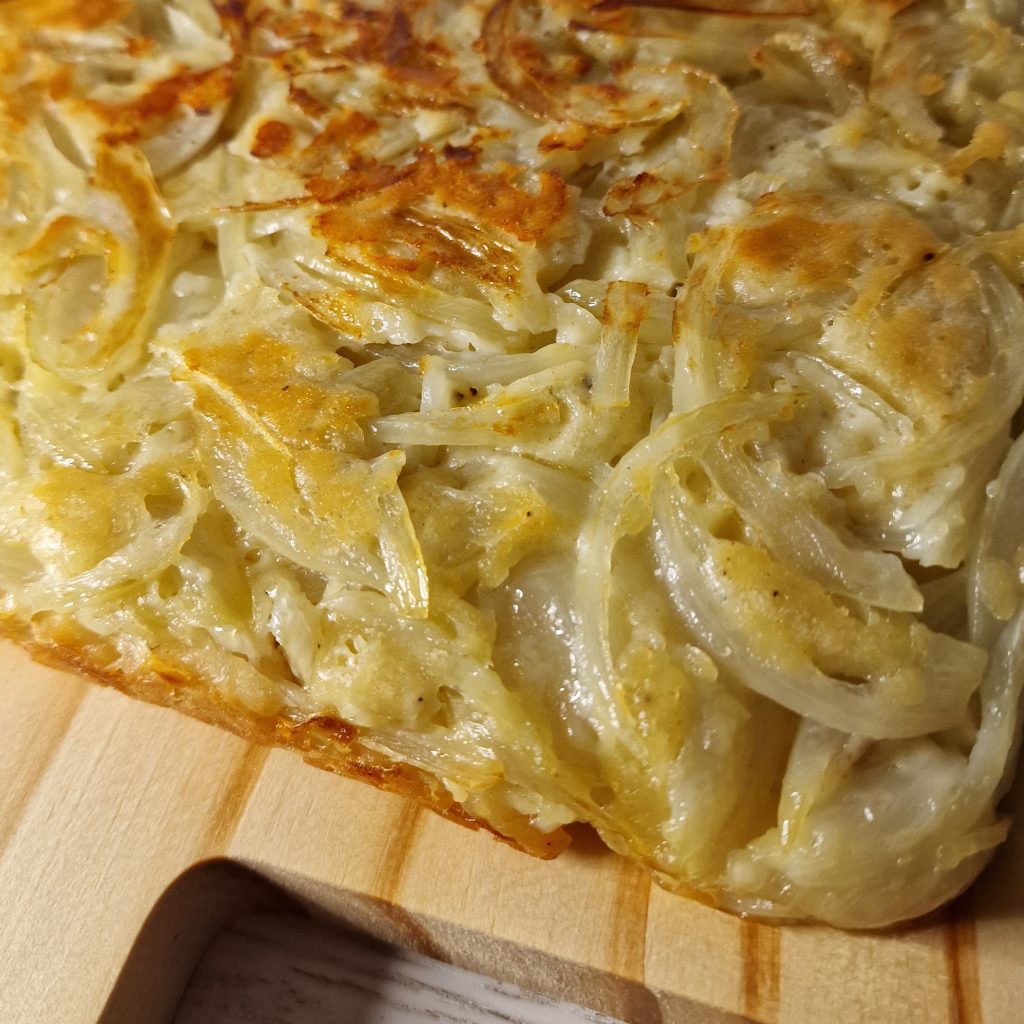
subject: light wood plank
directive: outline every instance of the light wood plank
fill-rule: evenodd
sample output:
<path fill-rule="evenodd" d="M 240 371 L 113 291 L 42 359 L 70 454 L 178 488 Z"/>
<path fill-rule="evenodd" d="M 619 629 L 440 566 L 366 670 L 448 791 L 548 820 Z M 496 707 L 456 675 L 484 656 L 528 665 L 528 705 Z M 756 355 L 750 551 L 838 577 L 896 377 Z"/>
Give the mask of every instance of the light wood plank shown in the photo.
<path fill-rule="evenodd" d="M 683 899 L 655 886 L 651 890 L 646 941 L 646 981 L 651 988 L 667 998 L 676 993 L 684 993 L 697 1002 L 738 1014 L 743 1010 L 743 965 L 740 953 L 741 922 L 731 916 L 696 902 Z"/>
<path fill-rule="evenodd" d="M 945 933 L 942 927 L 919 929 L 899 935 L 848 934 L 826 928 L 787 928 L 781 931 L 782 970 L 778 1019 L 787 1021 L 826 1020 L 840 1008 L 850 1020 L 881 1020 L 912 1024 L 951 1024 L 947 970 Z"/>
<path fill-rule="evenodd" d="M 280 872 L 364 894 L 388 895 L 393 888 L 392 873 L 401 869 L 420 809 L 417 804 L 396 795 L 380 792 L 365 784 L 310 767 L 289 751 L 272 750 L 226 849 L 235 860 L 256 865 L 269 873 Z"/>
<path fill-rule="evenodd" d="M 4 734 L 0 749 L 0 778 L 5 783 L 0 790 L 0 852 L 4 849 L 21 820 L 24 809 L 46 769 L 74 714 L 89 688 L 86 682 L 29 663 L 22 657 L 0 658 L 0 692 L 5 696 Z M 27 669 L 31 672 L 32 685 L 18 685 L 18 676 Z"/>
<path fill-rule="evenodd" d="M 145 998 L 148 1022 L 164 1020 L 204 942 L 226 916 L 247 908 L 246 886 L 201 866 L 221 858 L 273 881 L 314 910 L 404 946 L 641 1024 L 651 1021 L 722 1022 L 744 1015 L 773 1024 L 904 1024 L 1018 1024 L 1024 1002 L 1024 829 L 1019 829 L 971 899 L 927 926 L 887 935 L 849 935 L 825 929 L 752 924 L 650 886 L 646 876 L 580 832 L 575 848 L 555 862 L 540 862 L 421 810 L 409 801 L 312 768 L 285 751 L 265 752 L 212 728 L 38 666 L 8 646 L 0 658 L 0 696 L 13 724 L 0 750 L 0 1020 L 5 1024 L 93 1024 L 107 1005 L 106 1024 L 128 1021 Z"/>
<path fill-rule="evenodd" d="M 92 686 L 74 712 L 23 807 L 21 816 L 0 860 L 4 912 L 0 919 L 0 961 L 8 974 L 0 988 L 0 1020 L 8 1024 L 36 1024 L 40 1021 L 96 1021 L 148 914 L 169 884 L 208 852 L 211 829 L 250 754 L 248 745 L 228 735 L 204 742 L 205 726 L 164 710 L 128 702 L 112 692 Z M 32 685 L 39 683 L 33 666 L 28 666 Z M 15 673 L 19 690 L 29 680 Z M 76 680 L 59 680 L 74 689 Z"/>
<path fill-rule="evenodd" d="M 1005 806 L 1014 824 L 1007 842 L 969 896 L 967 902 L 974 920 L 974 951 L 982 1021 L 1014 1021 L 1024 1019 L 1024 764 Z M 974 1020 L 962 1024 L 977 1024 Z"/>
<path fill-rule="evenodd" d="M 480 833 L 459 844 L 458 875 L 453 873 L 448 824 L 434 816 L 423 816 L 415 842 L 410 846 L 396 899 L 404 907 L 417 914 L 442 919 L 554 956 L 569 959 L 632 981 L 643 981 L 646 919 L 650 883 L 644 872 L 585 838 L 552 863 L 530 859 Z M 448 885 L 437 884 L 442 877 L 450 880 Z"/>

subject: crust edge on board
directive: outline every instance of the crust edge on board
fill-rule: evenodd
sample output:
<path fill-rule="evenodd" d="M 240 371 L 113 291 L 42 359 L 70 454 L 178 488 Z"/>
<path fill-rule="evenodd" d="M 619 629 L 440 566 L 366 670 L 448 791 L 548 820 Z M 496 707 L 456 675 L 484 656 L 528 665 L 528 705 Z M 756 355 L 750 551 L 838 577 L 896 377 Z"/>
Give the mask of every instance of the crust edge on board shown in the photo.
<path fill-rule="evenodd" d="M 546 834 L 533 827 L 526 817 L 510 810 L 499 827 L 468 812 L 457 803 L 438 780 L 408 764 L 398 762 L 361 742 L 357 728 L 338 718 L 316 717 L 298 724 L 282 715 L 261 715 L 239 703 L 227 700 L 212 683 L 161 651 L 161 670 L 146 666 L 132 672 L 117 664 L 123 658 L 112 640 L 88 632 L 68 618 L 50 617 L 29 623 L 11 615 L 0 615 L 0 638 L 13 641 L 39 663 L 62 670 L 70 670 L 131 697 L 181 712 L 204 723 L 222 728 L 251 743 L 294 751 L 315 767 L 370 784 L 383 791 L 411 798 L 444 818 L 468 828 L 490 832 L 497 839 L 525 853 L 544 859 L 553 859 L 566 849 L 572 838 L 564 828 Z"/>

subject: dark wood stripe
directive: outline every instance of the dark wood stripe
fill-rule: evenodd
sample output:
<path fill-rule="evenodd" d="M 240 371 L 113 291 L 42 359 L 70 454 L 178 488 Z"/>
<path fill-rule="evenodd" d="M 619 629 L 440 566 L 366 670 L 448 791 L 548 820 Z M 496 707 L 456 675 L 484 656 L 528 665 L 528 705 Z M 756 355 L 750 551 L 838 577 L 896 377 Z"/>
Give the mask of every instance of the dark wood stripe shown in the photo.
<path fill-rule="evenodd" d="M 378 901 L 376 911 L 379 923 L 384 924 L 383 937 L 399 946 L 442 961 L 449 959 L 450 955 L 421 919 L 395 901 L 408 866 L 408 855 L 416 840 L 425 808 L 413 799 L 396 796 L 397 810 L 388 829 L 388 838 L 379 860 L 373 883 L 374 895 Z"/>
<path fill-rule="evenodd" d="M 60 701 L 53 702 L 47 708 L 45 726 L 35 731 L 37 737 L 50 733 L 47 739 L 35 742 L 30 755 L 31 763 L 20 771 L 16 770 L 13 778 L 16 785 L 11 788 L 16 791 L 15 796 L 3 811 L 4 819 L 0 821 L 0 857 L 5 852 L 22 819 L 26 808 L 51 763 L 86 695 L 92 688 L 86 681 L 69 678 L 63 684 L 67 691 Z"/>
<path fill-rule="evenodd" d="M 959 900 L 951 913 L 951 920 L 945 927 L 945 948 L 950 1005 L 949 1016 L 953 1024 L 982 1024 L 982 1019 L 978 973 L 976 931 L 969 896 Z"/>
<path fill-rule="evenodd" d="M 217 856 L 226 852 L 257 781 L 270 752 L 269 747 L 250 744 L 245 749 L 228 779 L 219 804 L 200 843 L 199 849 L 202 856 Z"/>
<path fill-rule="evenodd" d="M 744 1014 L 763 1024 L 776 1024 L 779 1017 L 779 1007 L 781 960 L 781 933 L 779 927 L 744 919 L 740 924 L 740 941 L 742 964 L 742 1005 Z"/>
<path fill-rule="evenodd" d="M 608 937 L 609 960 L 607 967 L 613 972 L 632 981 L 643 983 L 645 974 L 647 921 L 652 880 L 648 872 L 636 863 L 620 858 L 619 874 L 610 912 L 611 932 Z"/>
<path fill-rule="evenodd" d="M 388 902 L 393 902 L 401 884 L 407 864 L 407 856 L 416 839 L 423 806 L 417 802 L 405 797 L 396 797 L 399 807 L 393 820 L 388 829 L 388 837 L 374 877 L 374 895 Z"/>

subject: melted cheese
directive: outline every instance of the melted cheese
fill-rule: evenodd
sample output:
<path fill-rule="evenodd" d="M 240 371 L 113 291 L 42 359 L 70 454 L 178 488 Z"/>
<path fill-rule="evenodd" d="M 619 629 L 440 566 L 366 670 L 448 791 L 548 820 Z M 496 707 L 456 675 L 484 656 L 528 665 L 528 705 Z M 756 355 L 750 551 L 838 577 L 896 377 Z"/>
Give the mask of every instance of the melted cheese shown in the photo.
<path fill-rule="evenodd" d="M 967 884 L 1003 834 L 994 806 L 1011 751 L 1022 664 L 1018 453 L 1003 464 L 1024 390 L 1024 188 L 1024 47 L 1017 4 L 992 2 L 662 3 L 514 0 L 111 0 L 7 0 L 0 14 L 0 597 L 13 615 L 60 614 L 119 644 L 128 665 L 202 676 L 228 701 L 292 727 L 329 719 L 387 757 L 434 775 L 467 810 L 500 830 L 522 814 L 544 831 L 581 819 L 664 879 L 738 910 L 874 927 L 927 912 Z"/>

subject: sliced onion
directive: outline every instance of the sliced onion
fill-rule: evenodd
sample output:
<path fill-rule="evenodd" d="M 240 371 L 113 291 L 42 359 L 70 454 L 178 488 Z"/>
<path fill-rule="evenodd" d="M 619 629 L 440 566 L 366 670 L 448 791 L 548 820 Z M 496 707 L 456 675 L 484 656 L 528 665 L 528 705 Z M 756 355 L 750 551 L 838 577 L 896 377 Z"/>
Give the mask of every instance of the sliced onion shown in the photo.
<path fill-rule="evenodd" d="M 949 812 L 950 823 L 959 824 L 972 819 L 980 802 L 989 801 L 993 804 L 1002 797 L 1012 779 L 1021 738 L 1020 721 L 1024 688 L 1024 610 L 1020 610 L 1001 631 L 992 644 L 988 670 L 980 688 L 981 706 L 981 724 L 957 798 Z"/>
<path fill-rule="evenodd" d="M 522 379 L 506 387 L 493 386 L 493 392 L 463 406 L 382 417 L 372 421 L 373 435 L 386 444 L 411 445 L 481 446 L 515 450 L 532 443 L 542 442 L 557 433 L 562 423 L 562 413 L 553 388 L 585 374 L 585 365 L 577 362 L 567 362 Z"/>
<path fill-rule="evenodd" d="M 909 438 L 912 433 L 912 423 L 909 417 L 899 412 L 887 401 L 874 390 L 823 359 L 800 352 L 786 353 L 785 360 L 794 368 L 797 380 L 801 385 L 813 387 L 829 400 L 839 406 L 854 410 L 867 412 L 878 421 L 887 433 L 899 438 Z"/>
<path fill-rule="evenodd" d="M 780 32 L 769 39 L 751 55 L 751 61 L 770 84 L 775 103 L 789 97 L 802 105 L 812 96 L 815 103 L 823 102 L 836 114 L 843 114 L 855 100 L 860 99 L 860 92 L 848 70 L 854 62 L 852 56 L 842 49 L 837 39 L 824 33 L 806 29 L 801 32 Z"/>
<path fill-rule="evenodd" d="M 27 336 L 31 352 L 40 365 L 71 381 L 84 384 L 108 382 L 133 365 L 144 352 L 147 325 L 151 322 L 174 231 L 144 159 L 134 150 L 100 152 L 92 185 L 80 202 L 80 209 L 54 218 L 18 260 L 28 307 Z"/>
<path fill-rule="evenodd" d="M 1019 743 L 1020 705 L 1024 681 L 1024 613 L 1019 613 L 997 636 L 980 686 L 981 722 L 968 754 L 924 738 L 872 745 L 805 720 L 784 780 L 779 825 L 732 858 L 729 870 L 730 885 L 752 894 L 731 904 L 741 910 L 775 896 L 779 913 L 807 914 L 844 927 L 879 927 L 924 913 L 938 902 L 953 897 L 970 882 L 1007 832 L 1007 822 L 999 818 L 996 806 L 1010 779 Z"/>
<path fill-rule="evenodd" d="M 429 607 L 429 584 L 426 564 L 402 492 L 396 487 L 381 496 L 382 515 L 378 537 L 378 546 L 387 576 L 387 592 L 404 613 L 416 617 L 426 617 Z M 392 452 L 384 456 L 397 463 L 399 470 L 405 461 L 404 453 Z"/>
<path fill-rule="evenodd" d="M 1024 594 L 1024 434 L 1012 446 L 996 478 L 987 487 L 988 498 L 982 513 L 976 542 L 971 556 L 968 595 L 970 634 L 973 642 L 986 646 L 993 643 L 1006 622 L 1015 615 Z"/>
<path fill-rule="evenodd" d="M 752 418 L 756 413 L 777 414 L 787 403 L 781 400 L 763 399 L 756 401 L 736 396 L 687 414 L 674 416 L 622 458 L 608 478 L 580 534 L 574 596 L 575 652 L 581 684 L 596 702 L 595 711 L 610 728 L 628 735 L 625 725 L 628 720 L 615 680 L 619 670 L 612 649 L 609 623 L 613 556 L 620 538 L 643 529 L 649 521 L 651 497 L 657 473 L 665 463 L 702 450 L 727 429 Z"/>
<path fill-rule="evenodd" d="M 65 606 L 71 601 L 85 602 L 103 599 L 122 586 L 143 584 L 154 579 L 172 563 L 190 537 L 195 524 L 209 500 L 209 492 L 199 484 L 184 443 L 185 424 L 176 421 L 148 436 L 127 472 L 107 478 L 97 473 L 96 486 L 113 488 L 128 512 L 139 520 L 126 543 L 90 568 L 64 579 L 51 579 L 45 576 L 29 588 L 29 597 L 44 606 L 43 594 Z M 148 500 L 156 495 L 179 506 L 165 517 L 149 512 Z M 71 535 L 64 537 L 64 546 L 74 552 L 77 538 Z"/>
<path fill-rule="evenodd" d="M 93 568 L 69 579 L 59 586 L 64 599 L 86 600 L 113 590 L 122 584 L 144 582 L 154 579 L 172 563 L 190 537 L 194 525 L 209 499 L 209 495 L 194 479 L 175 475 L 170 478 L 180 491 L 182 498 L 181 510 L 166 520 L 155 520 L 139 529 L 138 533 L 124 548 L 105 558 Z"/>
<path fill-rule="evenodd" d="M 720 251 L 710 263 L 697 265 L 678 294 L 673 314 L 672 331 L 675 350 L 675 369 L 673 385 L 673 408 L 676 413 L 683 413 L 720 398 L 724 392 L 718 378 L 717 368 L 724 359 L 714 322 L 717 309 L 716 296 L 729 259 L 728 251 Z"/>
<path fill-rule="evenodd" d="M 271 234 L 255 247 L 260 275 L 275 288 L 283 288 L 320 320 L 346 335 L 371 343 L 415 343 L 429 335 L 451 337 L 450 349 L 478 347 L 500 351 L 514 344 L 515 331 L 543 332 L 555 326 L 551 307 L 538 286 L 536 276 L 542 263 L 533 246 L 494 237 L 485 228 L 458 217 L 411 212 L 385 215 L 356 206 L 288 222 L 288 231 Z M 342 219 L 366 224 L 359 237 L 343 238 L 336 228 Z"/>
<path fill-rule="evenodd" d="M 443 356 L 443 361 L 449 374 L 456 382 L 483 387 L 494 385 L 507 385 L 550 369 L 575 361 L 582 361 L 583 354 L 578 347 L 568 344 L 548 344 L 533 352 L 492 354 L 488 352 L 468 352 Z"/>
<path fill-rule="evenodd" d="M 140 147 L 150 164 L 154 177 L 159 178 L 165 177 L 179 170 L 197 156 L 219 131 L 231 102 L 226 99 L 219 102 L 208 112 L 198 113 L 188 107 L 165 128 L 141 141 Z"/>
<path fill-rule="evenodd" d="M 873 550 L 840 526 L 830 526 L 818 516 L 807 492 L 814 482 L 811 478 L 802 478 L 803 495 L 796 479 L 779 471 L 771 474 L 738 453 L 715 446 L 704 455 L 702 463 L 718 486 L 743 513 L 745 519 L 756 528 L 773 551 L 832 592 L 854 598 L 876 607 L 909 612 L 921 612 L 924 599 L 896 556 Z M 819 503 L 826 501 L 827 493 L 822 485 L 817 498 Z"/>
<path fill-rule="evenodd" d="M 1024 298 L 1000 269 L 991 264 L 976 267 L 977 278 L 984 297 L 984 311 L 992 351 L 991 364 L 987 374 L 990 391 L 980 408 L 969 410 L 973 414 L 929 436 L 919 438 L 912 447 L 898 440 L 867 456 L 849 460 L 847 468 L 833 474 L 836 487 L 850 482 L 859 474 L 875 474 L 889 472 L 905 477 L 939 465 L 947 465 L 980 449 L 1007 423 L 1024 399 L 1024 351 L 1018 341 L 1019 324 L 1024 321 Z"/>
<path fill-rule="evenodd" d="M 622 407 L 629 404 L 630 381 L 637 345 L 640 326 L 646 314 L 649 289 L 646 285 L 627 281 L 614 281 L 609 283 L 606 294 L 601 338 L 598 350 L 594 375 L 593 400 L 597 408 Z"/>
<path fill-rule="evenodd" d="M 984 487 L 1006 447 L 1005 428 L 1024 398 L 1024 350 L 1017 341 L 1018 325 L 1024 321 L 1024 298 L 999 268 L 980 260 L 975 269 L 984 298 L 984 309 L 991 349 L 985 396 L 956 421 L 933 432 L 917 428 L 909 439 L 892 438 L 869 453 L 838 460 L 822 469 L 830 488 L 854 487 L 863 495 L 872 495 L 881 484 L 887 494 L 872 502 L 881 514 L 863 527 L 885 548 L 903 552 L 925 564 L 956 565 L 963 559 L 970 541 L 966 526 L 981 502 Z"/>
<path fill-rule="evenodd" d="M 624 162 L 627 174 L 613 183 L 606 194 L 602 209 L 607 216 L 625 215 L 633 219 L 650 219 L 662 204 L 682 198 L 699 185 L 722 180 L 727 173 L 739 108 L 731 93 L 718 77 L 693 68 L 678 68 L 671 71 L 685 82 L 684 122 L 676 132 L 661 132 L 655 145 L 644 147 L 639 157 Z"/>
<path fill-rule="evenodd" d="M 365 545 L 351 542 L 335 524 L 325 525 L 313 513 L 302 493 L 303 486 L 293 487 L 294 496 L 290 505 L 269 504 L 260 482 L 254 480 L 246 468 L 251 457 L 247 445 L 233 442 L 229 434 L 218 431 L 214 422 L 199 425 L 198 437 L 213 491 L 244 531 L 276 553 L 302 567 L 345 580 L 351 586 L 387 591 L 389 586 L 386 569 Z M 370 493 L 379 493 L 381 486 L 371 466 L 343 486 L 360 488 Z M 290 475 L 290 468 L 282 462 L 279 473 Z M 392 476 L 389 467 L 384 476 Z"/>
<path fill-rule="evenodd" d="M 985 121 L 1013 129 L 1020 122 L 1003 107 L 1001 97 L 1024 88 L 1024 42 L 985 13 L 968 9 L 946 16 L 923 4 L 921 9 L 895 21 L 875 59 L 869 92 L 871 102 L 890 116 L 903 134 L 915 147 L 934 152 L 942 144 L 963 144 Z M 922 81 L 930 82 L 927 90 L 919 88 Z"/>
<path fill-rule="evenodd" d="M 390 453 L 370 459 L 362 442 L 361 420 L 378 407 L 375 397 L 346 383 L 344 363 L 331 352 L 302 350 L 267 339 L 187 350 L 181 375 L 193 387 L 197 446 L 214 492 L 243 529 L 279 555 L 307 569 L 347 583 L 396 595 L 399 607 L 419 615 L 427 596 L 422 592 L 422 563 L 403 517 L 404 503 L 389 502 L 383 550 L 394 572 L 389 574 L 377 544 L 382 503 L 395 488 L 404 458 Z M 240 380 L 232 372 L 235 362 L 245 359 L 250 373 Z"/>
<path fill-rule="evenodd" d="M 601 0 L 590 7 L 593 12 L 611 12 L 627 8 L 672 10 L 707 15 L 717 15 L 743 17 L 764 17 L 768 18 L 806 16 L 814 13 L 816 8 L 802 0 Z"/>
<path fill-rule="evenodd" d="M 694 524 L 678 495 L 665 484 L 655 491 L 655 529 L 653 540 L 663 575 L 678 610 L 700 638 L 746 686 L 798 713 L 841 731 L 876 738 L 920 735 L 950 727 L 964 714 L 970 695 L 977 689 L 986 658 L 981 650 L 915 624 L 906 625 L 920 650 L 918 664 L 882 667 L 881 676 L 854 681 L 830 677 L 817 668 L 810 657 L 791 650 L 785 666 L 759 652 L 760 643 L 754 644 L 723 617 L 722 606 L 731 596 L 716 583 L 717 573 L 708 543 Z M 920 674 L 924 689 L 915 699 L 903 691 L 899 676 L 908 670 Z"/>
<path fill-rule="evenodd" d="M 522 108 L 543 119 L 581 124 L 609 133 L 626 127 L 664 123 L 679 114 L 685 108 L 687 88 L 686 78 L 670 68 L 644 68 L 626 64 L 608 68 L 606 80 L 592 83 L 579 82 L 579 75 L 558 70 L 543 49 L 559 43 L 566 58 L 578 57 L 582 66 L 593 62 L 583 57 L 564 20 L 554 15 L 554 26 L 545 26 L 546 7 L 535 0 L 496 0 L 483 21 L 481 37 L 488 71 L 494 83 Z M 560 29 L 566 38 L 556 37 Z"/>

